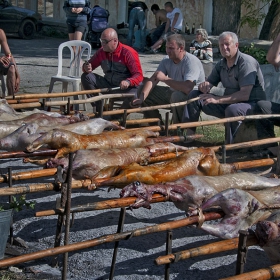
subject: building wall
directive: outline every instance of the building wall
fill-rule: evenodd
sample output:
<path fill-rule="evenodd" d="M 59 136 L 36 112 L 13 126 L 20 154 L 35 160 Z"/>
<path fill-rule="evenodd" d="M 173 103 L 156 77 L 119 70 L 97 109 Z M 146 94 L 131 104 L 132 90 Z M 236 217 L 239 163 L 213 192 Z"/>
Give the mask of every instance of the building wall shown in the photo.
<path fill-rule="evenodd" d="M 183 32 L 185 28 L 186 21 L 191 29 L 193 24 L 195 24 L 195 28 L 199 28 L 201 23 L 202 28 L 205 28 L 211 35 L 212 25 L 212 0 L 172 0 L 173 5 L 182 11 L 184 20 L 184 25 Z M 48 17 L 48 22 L 54 21 L 55 22 L 65 22 L 65 15 L 63 9 L 62 9 L 64 1 L 62 0 L 12 0 L 12 4 L 35 10 L 37 9 L 44 17 Z M 109 25 L 114 28 L 119 23 L 127 21 L 127 9 L 128 7 L 127 0 L 91 0 L 91 6 L 99 5 L 107 9 L 110 12 Z M 257 38 L 260 32 L 261 26 L 254 28 L 249 28 L 248 26 L 244 26 L 241 30 L 240 34 L 240 38 Z M 143 0 L 150 10 L 151 4 L 157 3 L 162 8 L 164 8 L 164 4 L 167 0 Z M 154 16 L 151 11 L 149 11 L 147 25 L 148 29 L 154 28 Z M 261 0 L 251 0 L 255 7 L 258 7 L 263 4 Z M 242 15 L 246 14 L 246 10 L 242 8 Z M 265 10 L 265 13 L 268 9 L 268 5 Z"/>

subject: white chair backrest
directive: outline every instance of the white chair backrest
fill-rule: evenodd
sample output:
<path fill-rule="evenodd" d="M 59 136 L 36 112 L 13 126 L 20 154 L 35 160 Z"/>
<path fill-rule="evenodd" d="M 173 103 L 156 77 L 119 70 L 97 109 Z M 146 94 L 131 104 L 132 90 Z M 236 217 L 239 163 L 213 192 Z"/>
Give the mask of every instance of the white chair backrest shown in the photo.
<path fill-rule="evenodd" d="M 70 61 L 68 65 L 70 67 L 69 72 L 66 76 L 73 77 L 80 77 L 81 75 L 81 65 L 82 65 L 81 61 L 82 59 L 87 60 L 89 60 L 91 56 L 91 45 L 87 42 L 79 40 L 71 40 L 73 41 L 68 41 L 63 43 L 59 45 L 58 52 L 58 71 L 57 76 L 62 76 L 63 74 L 63 57 L 64 59 L 63 54 L 65 48 L 69 49 L 71 54 Z"/>

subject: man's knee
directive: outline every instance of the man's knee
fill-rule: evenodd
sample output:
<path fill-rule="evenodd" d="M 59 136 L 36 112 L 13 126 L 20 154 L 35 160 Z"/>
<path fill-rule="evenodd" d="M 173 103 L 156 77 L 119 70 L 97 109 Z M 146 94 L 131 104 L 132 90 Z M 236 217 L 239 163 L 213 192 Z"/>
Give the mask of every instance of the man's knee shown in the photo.
<path fill-rule="evenodd" d="M 234 117 L 236 116 L 245 115 L 241 107 L 237 104 L 232 104 L 228 106 L 225 110 L 225 117 Z"/>
<path fill-rule="evenodd" d="M 81 82 L 83 86 L 90 84 L 95 84 L 96 82 L 96 78 L 94 74 L 92 73 L 83 73 L 81 76 Z"/>
<path fill-rule="evenodd" d="M 187 96 L 185 93 L 178 91 L 174 91 L 171 95 L 170 99 L 170 103 L 174 103 L 181 102 L 187 100 L 188 97 Z"/>

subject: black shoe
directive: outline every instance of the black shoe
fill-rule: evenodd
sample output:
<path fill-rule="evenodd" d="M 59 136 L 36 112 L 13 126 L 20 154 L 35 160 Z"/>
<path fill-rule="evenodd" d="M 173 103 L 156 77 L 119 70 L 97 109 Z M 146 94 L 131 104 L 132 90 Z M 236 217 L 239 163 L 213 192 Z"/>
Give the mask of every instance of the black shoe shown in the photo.
<path fill-rule="evenodd" d="M 121 29 L 125 27 L 125 25 L 123 21 L 121 24 L 117 24 L 117 29 Z"/>

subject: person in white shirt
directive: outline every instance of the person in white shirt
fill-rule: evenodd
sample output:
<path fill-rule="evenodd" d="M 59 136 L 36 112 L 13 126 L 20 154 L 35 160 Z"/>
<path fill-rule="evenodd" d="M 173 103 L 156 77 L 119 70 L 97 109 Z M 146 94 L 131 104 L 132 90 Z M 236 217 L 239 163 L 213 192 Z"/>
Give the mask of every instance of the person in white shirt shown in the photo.
<path fill-rule="evenodd" d="M 174 8 L 172 3 L 170 2 L 166 2 L 165 5 L 165 9 L 167 13 L 166 15 L 167 19 L 167 21 L 164 32 L 160 39 L 153 45 L 151 47 L 146 53 L 149 54 L 154 54 L 158 52 L 158 50 L 162 45 L 165 40 L 166 35 L 168 32 L 177 33 L 181 33 L 183 25 L 183 16 L 181 10 L 178 8 Z"/>

